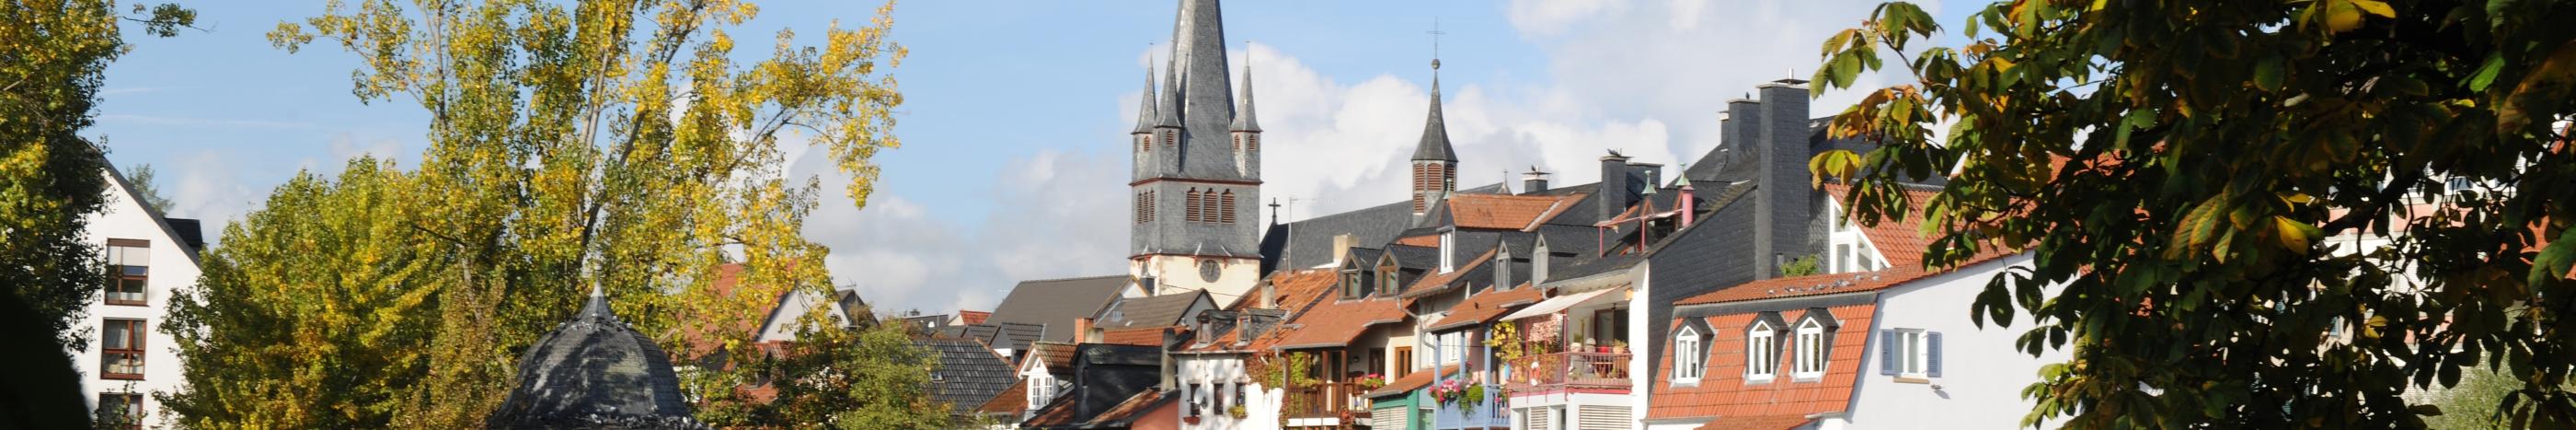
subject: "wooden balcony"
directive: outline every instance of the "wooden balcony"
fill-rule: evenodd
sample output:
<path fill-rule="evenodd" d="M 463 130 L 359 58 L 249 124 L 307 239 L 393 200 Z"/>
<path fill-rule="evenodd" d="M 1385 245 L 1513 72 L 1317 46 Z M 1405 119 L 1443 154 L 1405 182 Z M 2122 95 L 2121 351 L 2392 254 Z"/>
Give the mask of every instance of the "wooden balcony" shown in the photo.
<path fill-rule="evenodd" d="M 1365 420 L 1370 415 L 1369 400 L 1361 394 L 1368 391 L 1355 384 L 1347 382 L 1330 382 L 1287 388 L 1283 413 L 1290 419 L 1313 418 L 1337 418 L 1347 414 L 1355 420 Z"/>
<path fill-rule="evenodd" d="M 1521 357 L 1510 362 L 1511 372 L 1507 372 L 1506 384 L 1519 389 L 1549 390 L 1554 389 L 1603 389 L 1626 390 L 1631 388 L 1629 368 L 1630 353 L 1564 352 Z"/>

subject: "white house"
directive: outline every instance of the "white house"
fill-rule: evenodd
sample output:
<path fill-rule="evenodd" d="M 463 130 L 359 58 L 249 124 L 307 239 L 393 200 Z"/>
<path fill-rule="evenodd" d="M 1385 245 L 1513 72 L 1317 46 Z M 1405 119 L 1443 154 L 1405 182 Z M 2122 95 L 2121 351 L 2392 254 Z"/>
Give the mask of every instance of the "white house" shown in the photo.
<path fill-rule="evenodd" d="M 158 330 L 174 292 L 195 284 L 201 274 L 195 248 L 203 245 L 196 220 L 170 219 L 143 204 L 129 184 L 112 167 L 100 174 L 107 175 L 109 200 L 106 209 L 88 218 L 88 240 L 102 250 L 113 279 L 86 308 L 86 321 L 81 328 L 87 330 L 92 340 L 73 355 L 82 377 L 83 395 L 94 410 L 103 407 L 127 412 L 138 424 L 162 420 L 151 394 L 172 392 L 183 384 L 184 369 L 172 344 L 161 340 Z"/>

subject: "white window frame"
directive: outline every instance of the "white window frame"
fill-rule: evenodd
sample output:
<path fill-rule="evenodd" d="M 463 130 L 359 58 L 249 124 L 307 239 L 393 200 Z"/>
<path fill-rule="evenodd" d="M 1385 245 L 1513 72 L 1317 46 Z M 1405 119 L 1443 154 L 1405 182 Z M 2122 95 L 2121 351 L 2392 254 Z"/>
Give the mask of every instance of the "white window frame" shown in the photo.
<path fill-rule="evenodd" d="M 1777 346 L 1775 330 L 1770 327 L 1767 321 L 1757 321 L 1748 331 L 1746 340 L 1747 356 L 1746 379 L 1750 382 L 1760 382 L 1772 380 L 1776 377 L 1779 353 Z"/>
<path fill-rule="evenodd" d="M 1695 328 L 1685 325 L 1675 337 L 1675 365 L 1673 382 L 1680 384 L 1696 384 L 1704 375 L 1706 365 L 1704 351 L 1701 347 L 1702 340 Z"/>
<path fill-rule="evenodd" d="M 1828 341 L 1822 325 L 1814 320 L 1808 320 L 1799 325 L 1795 332 L 1794 342 L 1797 355 L 1793 377 L 1800 379 L 1821 378 L 1824 374 L 1829 361 L 1825 354 L 1825 345 Z"/>
<path fill-rule="evenodd" d="M 1893 341 L 1897 342 L 1897 354 L 1899 355 L 1897 376 L 1901 378 L 1928 379 L 1929 360 L 1928 349 L 1928 336 L 1926 331 L 1921 329 L 1895 329 L 1895 337 Z"/>
<path fill-rule="evenodd" d="M 1054 398 L 1056 385 L 1052 375 L 1042 373 L 1031 376 L 1028 382 L 1028 400 L 1031 408 L 1041 407 Z"/>

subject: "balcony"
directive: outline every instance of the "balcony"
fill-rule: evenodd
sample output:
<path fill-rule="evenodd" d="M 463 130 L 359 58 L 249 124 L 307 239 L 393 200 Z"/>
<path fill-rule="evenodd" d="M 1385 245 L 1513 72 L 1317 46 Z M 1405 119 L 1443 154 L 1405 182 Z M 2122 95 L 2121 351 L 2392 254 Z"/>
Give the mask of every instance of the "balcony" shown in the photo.
<path fill-rule="evenodd" d="M 128 380 L 143 380 L 143 355 L 141 351 L 131 350 L 109 350 L 103 352 L 101 378 L 105 379 Z"/>
<path fill-rule="evenodd" d="M 1462 401 L 1451 404 L 1439 404 L 1432 416 L 1433 428 L 1444 430 L 1465 429 L 1498 429 L 1510 427 L 1509 413 L 1506 402 L 1497 396 L 1489 395 L 1481 401 Z"/>
<path fill-rule="evenodd" d="M 1510 362 L 1511 370 L 1506 378 L 1506 384 L 1514 387 L 1516 392 L 1526 390 L 1581 389 L 1604 390 L 1628 390 L 1631 385 L 1629 378 L 1629 362 L 1631 355 L 1626 353 L 1578 352 L 1562 352 L 1521 357 Z"/>
<path fill-rule="evenodd" d="M 1370 416 L 1369 399 L 1362 396 L 1367 390 L 1348 382 L 1330 382 L 1287 388 L 1283 412 L 1286 417 L 1293 419 L 1326 418 L 1339 418 L 1346 414 L 1356 421 L 1363 421 Z"/>

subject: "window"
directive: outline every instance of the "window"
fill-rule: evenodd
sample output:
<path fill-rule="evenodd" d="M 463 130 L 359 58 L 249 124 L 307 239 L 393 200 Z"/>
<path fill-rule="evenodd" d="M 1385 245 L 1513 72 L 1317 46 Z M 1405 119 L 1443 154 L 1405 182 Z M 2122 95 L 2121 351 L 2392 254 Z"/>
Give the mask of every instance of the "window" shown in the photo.
<path fill-rule="evenodd" d="M 147 329 L 143 320 L 120 319 L 105 319 L 102 331 L 102 378 L 109 379 L 138 380 L 143 379 L 143 348 Z"/>
<path fill-rule="evenodd" d="M 1056 384 L 1054 378 L 1050 375 L 1042 373 L 1031 377 L 1028 383 L 1028 403 L 1032 409 L 1045 405 L 1055 397 Z"/>
<path fill-rule="evenodd" d="M 1777 349 L 1775 330 L 1768 322 L 1757 322 L 1747 333 L 1747 380 L 1752 381 L 1770 381 L 1776 373 L 1779 355 Z"/>
<path fill-rule="evenodd" d="M 1137 151 L 1141 153 L 1151 151 L 1151 139 L 1150 135 L 1140 135 L 1136 137 Z"/>
<path fill-rule="evenodd" d="M 1185 211 L 1184 219 L 1188 222 L 1197 222 L 1201 220 L 1202 216 L 1200 208 L 1201 203 L 1201 197 L 1197 189 L 1193 188 L 1186 191 L 1184 199 Z"/>
<path fill-rule="evenodd" d="M 97 404 L 98 408 L 96 416 L 101 427 L 111 428 L 140 429 L 144 420 L 142 395 L 127 393 L 100 393 Z"/>
<path fill-rule="evenodd" d="M 1881 331 L 1882 338 L 1888 339 L 1882 343 L 1882 374 L 1905 378 L 1922 379 L 1940 376 L 1940 334 L 1919 329 L 1893 329 Z"/>
<path fill-rule="evenodd" d="M 1382 267 L 1380 272 L 1382 281 L 1381 285 L 1388 291 L 1395 291 L 1403 287 L 1399 279 L 1400 273 L 1394 266 Z"/>
<path fill-rule="evenodd" d="M 1343 298 L 1348 299 L 1354 299 L 1360 297 L 1364 289 L 1363 283 L 1364 279 L 1359 270 L 1352 270 L 1344 273 L 1343 286 Z"/>
<path fill-rule="evenodd" d="M 1797 358 L 1794 376 L 1798 378 L 1817 378 L 1824 374 L 1827 362 L 1826 351 L 1827 337 L 1821 324 L 1813 320 L 1808 320 L 1799 326 L 1796 331 L 1795 346 L 1797 350 Z"/>
<path fill-rule="evenodd" d="M 1146 213 L 1146 208 L 1148 204 L 1147 195 L 1144 193 L 1139 193 L 1135 195 L 1135 200 L 1133 204 L 1133 213 L 1134 223 L 1141 224 L 1147 222 Z"/>
<path fill-rule="evenodd" d="M 1696 329 L 1685 325 L 1675 337 L 1674 356 L 1674 383 L 1695 383 L 1704 375 L 1705 351 L 1701 349 L 1702 342 Z"/>
<path fill-rule="evenodd" d="M 146 305 L 150 246 L 148 241 L 127 239 L 108 239 L 107 256 L 111 279 L 103 294 L 106 304 L 140 306 Z"/>
<path fill-rule="evenodd" d="M 1143 202 L 1143 218 L 1145 222 L 1152 222 L 1156 216 L 1156 209 L 1158 205 L 1156 191 L 1149 190 L 1144 193 Z"/>
<path fill-rule="evenodd" d="M 1455 235 L 1457 233 L 1453 232 L 1444 233 L 1439 237 L 1438 241 L 1440 257 L 1440 269 L 1441 273 L 1446 273 L 1454 271 L 1455 263 L 1453 254 L 1460 251 L 1456 248 Z"/>
<path fill-rule="evenodd" d="M 1162 137 L 1163 146 L 1167 149 L 1173 148 L 1177 139 L 1175 131 L 1169 130 L 1167 129 L 1161 133 Z"/>
<path fill-rule="evenodd" d="M 1247 148 L 1252 151 L 1259 151 L 1259 134 L 1251 134 L 1246 136 Z"/>
<path fill-rule="evenodd" d="M 1833 272 L 1838 273 L 1852 271 L 1856 269 L 1858 264 L 1855 260 L 1851 245 L 1846 243 L 1835 245 L 1833 257 L 1835 261 L 1833 265 Z"/>
<path fill-rule="evenodd" d="M 1236 222 L 1235 209 L 1236 203 L 1236 199 L 1230 190 L 1225 190 L 1222 194 L 1218 201 L 1220 203 L 1218 212 L 1219 214 L 1219 222 L 1225 224 L 1232 224 Z"/>
<path fill-rule="evenodd" d="M 1412 373 L 1415 364 L 1413 350 L 1411 347 L 1395 347 L 1394 352 L 1395 360 L 1397 364 L 1392 373 L 1385 376 L 1388 378 L 1401 378 Z"/>

